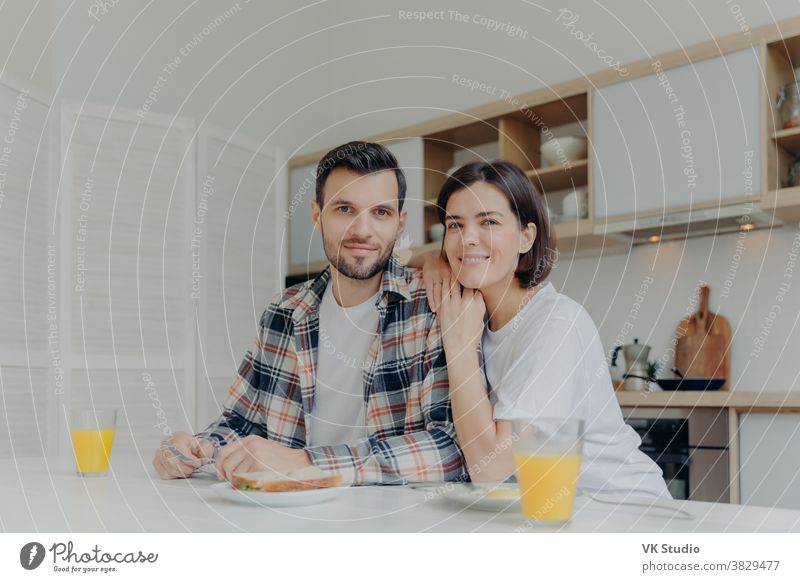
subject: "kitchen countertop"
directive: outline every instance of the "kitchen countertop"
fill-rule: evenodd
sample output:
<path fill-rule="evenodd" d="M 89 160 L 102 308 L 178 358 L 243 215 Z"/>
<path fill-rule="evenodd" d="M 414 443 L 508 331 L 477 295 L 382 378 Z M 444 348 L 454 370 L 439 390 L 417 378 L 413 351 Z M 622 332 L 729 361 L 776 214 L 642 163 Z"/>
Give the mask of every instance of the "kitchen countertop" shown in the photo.
<path fill-rule="evenodd" d="M 240 532 L 245 531 L 276 532 L 384 532 L 472 532 L 800 532 L 800 511 L 760 507 L 685 501 L 666 501 L 667 509 L 608 504 L 581 497 L 577 497 L 575 514 L 570 524 L 562 527 L 532 526 L 514 509 L 499 513 L 467 509 L 441 497 L 436 489 L 422 491 L 403 486 L 350 487 L 338 498 L 316 505 L 303 507 L 269 508 L 241 504 L 221 498 L 211 487 L 218 482 L 215 477 L 206 474 L 190 479 L 163 481 L 157 478 L 148 458 L 132 454 L 113 455 L 111 474 L 97 478 L 80 478 L 74 472 L 70 458 L 0 460 L 0 529 L 6 532 Z M 691 519 L 682 519 L 677 510 L 689 511 Z"/>
<path fill-rule="evenodd" d="M 771 392 L 717 391 L 676 391 L 636 392 L 619 390 L 615 393 L 621 407 L 689 407 L 733 408 L 740 412 L 761 412 L 800 413 L 800 392 Z"/>

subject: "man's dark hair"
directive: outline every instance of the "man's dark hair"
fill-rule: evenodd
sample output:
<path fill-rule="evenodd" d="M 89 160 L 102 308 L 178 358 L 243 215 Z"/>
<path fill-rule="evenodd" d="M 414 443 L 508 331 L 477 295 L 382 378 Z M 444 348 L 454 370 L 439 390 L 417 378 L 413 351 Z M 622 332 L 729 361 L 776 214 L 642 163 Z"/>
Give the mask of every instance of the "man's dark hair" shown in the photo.
<path fill-rule="evenodd" d="M 361 141 L 353 141 L 337 147 L 325 154 L 317 166 L 316 179 L 316 201 L 321 209 L 323 205 L 324 199 L 323 189 L 329 175 L 335 168 L 345 168 L 361 175 L 366 175 L 386 170 L 393 170 L 397 179 L 398 189 L 398 210 L 402 210 L 406 192 L 406 180 L 403 172 L 399 167 L 395 156 L 386 148 L 380 144 Z"/>
<path fill-rule="evenodd" d="M 555 235 L 551 228 L 543 198 L 522 170 L 513 163 L 498 160 L 491 162 L 473 162 L 461 167 L 449 176 L 439 193 L 437 203 L 440 222 L 445 223 L 447 201 L 455 192 L 479 182 L 485 182 L 494 186 L 506 196 L 521 228 L 525 228 L 530 223 L 535 224 L 537 229 L 536 239 L 531 249 L 520 256 L 515 276 L 524 288 L 533 287 L 546 279 L 551 271 L 556 256 Z"/>

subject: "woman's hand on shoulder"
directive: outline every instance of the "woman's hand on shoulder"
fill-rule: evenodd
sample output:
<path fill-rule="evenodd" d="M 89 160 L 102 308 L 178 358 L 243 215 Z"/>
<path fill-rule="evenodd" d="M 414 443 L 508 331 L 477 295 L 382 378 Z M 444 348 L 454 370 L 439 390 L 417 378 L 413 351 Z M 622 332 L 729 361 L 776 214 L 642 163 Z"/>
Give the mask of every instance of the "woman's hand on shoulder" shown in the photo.
<path fill-rule="evenodd" d="M 422 267 L 423 275 L 423 279 L 426 289 L 429 306 L 434 313 L 437 313 L 441 303 L 441 291 L 443 287 L 444 280 L 452 277 L 452 272 L 449 265 L 442 252 L 438 251 L 430 251 L 422 256 L 424 261 Z"/>
<path fill-rule="evenodd" d="M 471 289 L 463 289 L 457 280 L 447 276 L 437 287 L 439 299 L 438 303 L 439 307 L 438 314 L 442 329 L 443 343 L 448 358 L 454 358 L 466 354 L 471 354 L 479 345 L 483 331 L 486 307 L 480 291 Z"/>

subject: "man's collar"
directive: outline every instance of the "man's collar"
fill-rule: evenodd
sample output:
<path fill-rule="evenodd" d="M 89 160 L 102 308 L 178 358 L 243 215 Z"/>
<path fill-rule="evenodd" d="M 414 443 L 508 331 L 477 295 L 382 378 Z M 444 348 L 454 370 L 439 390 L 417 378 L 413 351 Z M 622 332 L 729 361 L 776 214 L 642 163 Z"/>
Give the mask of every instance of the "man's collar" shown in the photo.
<path fill-rule="evenodd" d="M 404 300 L 411 300 L 411 295 L 407 278 L 408 272 L 405 266 L 397 260 L 396 256 L 392 253 L 383 275 L 382 280 L 382 296 L 388 296 L 389 301 L 397 300 L 401 298 Z"/>
<path fill-rule="evenodd" d="M 330 264 L 316 277 L 305 285 L 298 293 L 285 299 L 281 307 L 292 309 L 292 318 L 297 324 L 313 312 L 318 311 L 321 300 L 332 276 Z M 411 295 L 408 284 L 406 267 L 397 260 L 394 254 L 392 254 L 384 270 L 381 282 L 381 292 L 378 304 L 386 304 L 403 299 L 404 300 L 411 300 Z"/>

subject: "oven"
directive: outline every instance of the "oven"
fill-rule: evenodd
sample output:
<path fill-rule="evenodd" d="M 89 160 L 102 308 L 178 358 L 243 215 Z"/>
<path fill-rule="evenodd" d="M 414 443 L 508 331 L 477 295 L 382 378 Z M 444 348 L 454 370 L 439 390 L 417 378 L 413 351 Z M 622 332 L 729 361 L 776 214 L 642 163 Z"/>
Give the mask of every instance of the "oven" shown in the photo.
<path fill-rule="evenodd" d="M 730 475 L 728 443 L 728 418 L 726 409 L 696 408 L 622 408 L 626 423 L 633 427 L 642 439 L 641 449 L 661 467 L 669 491 L 675 499 L 687 499 L 695 501 L 730 502 Z"/>

